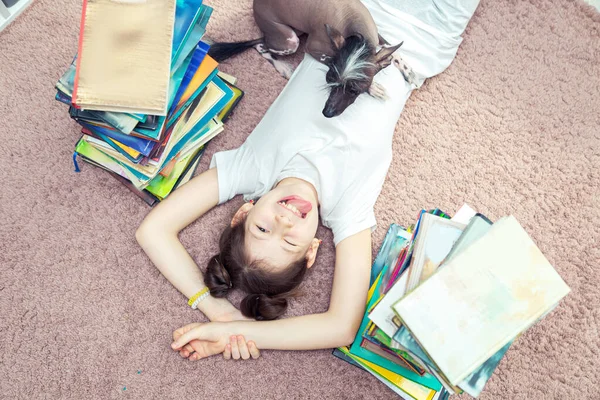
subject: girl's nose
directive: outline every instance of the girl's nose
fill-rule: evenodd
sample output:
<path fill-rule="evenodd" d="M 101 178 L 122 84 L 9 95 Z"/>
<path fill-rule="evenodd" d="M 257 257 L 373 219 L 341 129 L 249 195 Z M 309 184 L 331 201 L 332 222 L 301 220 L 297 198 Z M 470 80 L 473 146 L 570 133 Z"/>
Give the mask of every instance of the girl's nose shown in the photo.
<path fill-rule="evenodd" d="M 293 224 L 289 217 L 285 216 L 277 215 L 276 213 L 276 221 L 280 223 L 286 227 L 288 227 L 288 228 L 293 226 Z"/>

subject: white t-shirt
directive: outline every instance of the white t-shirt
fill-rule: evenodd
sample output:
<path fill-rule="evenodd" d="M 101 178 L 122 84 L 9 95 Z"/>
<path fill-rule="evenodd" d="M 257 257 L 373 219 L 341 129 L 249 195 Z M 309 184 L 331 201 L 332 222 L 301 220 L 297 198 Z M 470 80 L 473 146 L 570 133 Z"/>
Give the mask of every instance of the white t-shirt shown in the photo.
<path fill-rule="evenodd" d="M 289 82 L 243 145 L 237 149 L 215 153 L 210 165 L 218 169 L 219 203 L 225 202 L 239 194 L 243 194 L 246 200 L 256 199 L 267 193 L 281 180 L 288 177 L 300 178 L 311 183 L 319 195 L 321 222 L 332 230 L 336 245 L 346 238 L 368 228 L 375 228 L 374 206 L 382 188 L 392 157 L 392 137 L 402 109 L 413 88 L 405 82 L 399 70 L 392 65 L 377 74 L 374 80 L 384 86 L 390 98 L 381 101 L 364 93 L 338 117 L 326 118 L 321 114 L 329 93 L 325 88 L 327 67 L 307 54 L 295 71 Z M 409 48 L 421 48 L 417 54 L 424 54 L 416 65 L 425 67 L 414 70 L 421 81 L 447 68 L 454 56 L 461 38 L 450 38 L 400 12 L 390 11 L 375 1 L 365 0 L 365 5 L 370 9 L 382 35 L 391 43 L 402 40 L 410 44 Z"/>
<path fill-rule="evenodd" d="M 392 157 L 391 141 L 395 126 L 410 89 L 395 66 L 388 68 L 376 77 L 377 82 L 384 82 L 391 97 L 386 102 L 363 94 L 340 116 L 328 119 L 321 114 L 329 93 L 324 88 L 327 68 L 307 54 L 287 85 L 242 146 L 237 149 L 216 153 L 210 165 L 218 169 L 219 201 L 224 202 L 239 194 L 243 194 L 247 200 L 258 198 L 270 191 L 278 182 L 287 177 L 296 177 L 310 182 L 316 188 L 320 205 L 320 214 L 323 225 L 332 229 L 336 245 L 344 239 L 365 229 L 375 227 L 374 205 L 382 188 Z"/>

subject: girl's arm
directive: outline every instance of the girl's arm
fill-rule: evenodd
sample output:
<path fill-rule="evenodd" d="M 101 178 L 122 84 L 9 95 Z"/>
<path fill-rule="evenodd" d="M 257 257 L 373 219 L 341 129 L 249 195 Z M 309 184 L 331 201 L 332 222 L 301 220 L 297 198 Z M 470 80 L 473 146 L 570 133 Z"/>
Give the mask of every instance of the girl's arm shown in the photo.
<path fill-rule="evenodd" d="M 218 345 L 213 347 L 213 351 L 198 355 L 195 359 L 223 351 L 230 335 L 243 335 L 246 339 L 254 342 L 259 349 L 305 350 L 337 347 L 350 344 L 354 339 L 364 313 L 370 276 L 371 256 L 371 231 L 367 229 L 340 242 L 336 249 L 336 264 L 329 310 L 323 313 L 272 321 L 255 322 L 245 321 L 237 321 L 226 323 L 195 324 L 178 330 L 182 334 L 173 343 L 172 347 L 177 350 L 192 340 L 197 339 L 211 342 Z"/>
<path fill-rule="evenodd" d="M 136 232 L 136 239 L 151 260 L 159 270 L 187 299 L 193 296 L 205 287 L 202 274 L 200 270 L 178 239 L 178 235 L 180 231 L 218 204 L 218 188 L 217 169 L 213 168 L 194 178 L 173 193 L 150 212 Z M 230 321 L 236 319 L 245 319 L 238 310 L 225 299 L 219 299 L 208 296 L 198 304 L 198 309 L 204 313 L 211 321 Z"/>

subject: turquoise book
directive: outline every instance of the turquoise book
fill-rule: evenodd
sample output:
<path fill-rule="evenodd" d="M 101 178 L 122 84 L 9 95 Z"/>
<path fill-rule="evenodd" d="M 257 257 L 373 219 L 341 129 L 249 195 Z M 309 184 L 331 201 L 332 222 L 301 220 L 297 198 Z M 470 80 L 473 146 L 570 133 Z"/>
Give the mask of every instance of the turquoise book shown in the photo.
<path fill-rule="evenodd" d="M 375 285 L 372 295 L 367 305 L 365 314 L 363 318 L 355 339 L 350 348 L 350 353 L 413 381 L 438 392 L 442 387 L 441 383 L 433 375 L 426 373 L 422 376 L 389 360 L 361 347 L 362 340 L 370 321 L 368 317 L 368 313 L 381 298 L 381 286 L 383 281 L 381 278 L 386 275 L 390 267 L 394 266 L 393 260 L 390 262 L 394 257 L 389 255 L 389 251 L 393 248 L 400 249 L 402 244 L 408 239 L 403 235 L 398 235 L 399 227 L 392 226 L 391 231 L 393 232 L 388 234 L 372 267 L 376 270 L 380 270 L 377 275 L 379 278 L 374 281 Z M 396 242 L 402 242 L 399 246 Z"/>

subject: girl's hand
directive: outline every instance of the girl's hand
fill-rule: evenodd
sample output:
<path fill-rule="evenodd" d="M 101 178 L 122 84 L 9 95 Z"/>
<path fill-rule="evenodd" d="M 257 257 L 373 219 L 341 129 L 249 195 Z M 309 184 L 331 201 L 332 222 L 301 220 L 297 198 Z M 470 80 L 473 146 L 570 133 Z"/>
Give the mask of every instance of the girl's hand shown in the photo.
<path fill-rule="evenodd" d="M 183 357 L 194 361 L 224 352 L 227 341 L 227 337 L 223 335 L 219 336 L 210 333 L 210 323 L 205 324 L 199 323 L 193 323 L 173 331 L 173 342 L 171 347 Z"/>
<path fill-rule="evenodd" d="M 209 323 L 205 324 L 199 323 L 194 323 L 185 326 L 173 332 L 173 339 L 172 348 L 180 353 L 182 357 L 195 361 L 203 358 L 222 353 L 225 359 L 248 359 L 251 357 L 255 359 L 260 357 L 260 353 L 254 342 L 246 343 L 245 339 L 241 336 L 231 336 L 230 339 L 223 329 L 219 330 L 219 324 Z"/>
<path fill-rule="evenodd" d="M 242 335 L 236 336 L 231 336 L 230 341 L 226 346 L 223 355 L 224 359 L 228 360 L 232 358 L 235 360 L 241 359 L 246 360 L 250 358 L 256 359 L 260 357 L 260 353 L 254 342 L 250 341 L 247 343 Z"/>

